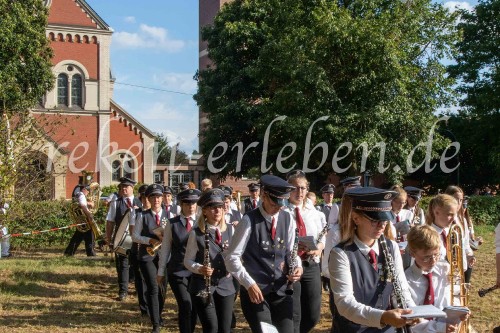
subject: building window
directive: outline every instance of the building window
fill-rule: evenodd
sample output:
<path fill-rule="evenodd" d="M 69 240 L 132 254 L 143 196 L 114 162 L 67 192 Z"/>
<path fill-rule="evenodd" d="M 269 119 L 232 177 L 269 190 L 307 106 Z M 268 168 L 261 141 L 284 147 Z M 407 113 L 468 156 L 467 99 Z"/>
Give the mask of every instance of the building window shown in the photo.
<path fill-rule="evenodd" d="M 71 87 L 71 102 L 72 106 L 75 106 L 82 107 L 82 79 L 81 75 L 77 74 L 76 74 L 72 76 Z"/>
<path fill-rule="evenodd" d="M 127 154 L 123 153 L 118 155 L 116 159 L 112 163 L 112 181 L 118 181 L 122 177 L 126 177 L 134 180 L 134 162 L 131 156 Z"/>
<path fill-rule="evenodd" d="M 68 76 L 65 74 L 59 74 L 57 80 L 57 97 L 58 105 L 64 105 L 68 106 Z"/>

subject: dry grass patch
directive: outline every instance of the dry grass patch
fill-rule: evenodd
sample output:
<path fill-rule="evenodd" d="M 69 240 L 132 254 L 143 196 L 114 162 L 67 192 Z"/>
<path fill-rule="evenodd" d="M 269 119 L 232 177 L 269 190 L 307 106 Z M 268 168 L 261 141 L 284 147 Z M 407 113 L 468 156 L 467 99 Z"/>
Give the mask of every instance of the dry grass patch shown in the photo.
<path fill-rule="evenodd" d="M 130 297 L 124 302 L 117 302 L 117 283 L 114 263 L 101 253 L 96 258 L 87 258 L 82 249 L 75 258 L 67 258 L 62 256 L 63 249 L 52 249 L 44 251 L 13 252 L 13 257 L 0 260 L 0 332 L 14 333 L 21 332 L 59 333 L 66 332 L 148 332 L 150 328 L 149 318 L 140 317 L 133 284 L 130 287 Z M 472 324 L 480 332 L 491 332 L 494 327 L 500 325 L 500 291 L 493 292 L 483 298 L 478 298 L 477 289 L 494 285 L 496 278 L 494 262 L 493 227 L 484 227 L 476 231 L 485 238 L 485 243 L 477 253 L 478 263 L 473 273 L 470 306 L 474 314 Z M 167 326 L 161 332 L 177 332 L 177 309 L 172 293 L 168 290 L 163 317 Z M 323 297 L 321 321 L 314 332 L 328 333 L 332 321 L 328 306 L 328 295 L 324 292 Z M 235 307 L 238 322 L 235 332 L 250 332 L 238 302 Z M 198 325 L 197 332 L 202 331 Z"/>

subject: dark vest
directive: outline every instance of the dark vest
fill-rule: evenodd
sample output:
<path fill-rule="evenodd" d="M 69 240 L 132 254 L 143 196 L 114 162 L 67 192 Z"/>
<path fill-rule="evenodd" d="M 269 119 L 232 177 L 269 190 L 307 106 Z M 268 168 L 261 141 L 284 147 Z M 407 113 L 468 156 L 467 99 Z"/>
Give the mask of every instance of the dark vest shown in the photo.
<path fill-rule="evenodd" d="M 172 234 L 171 257 L 168 263 L 167 267 L 167 271 L 171 274 L 181 271 L 186 270 L 186 269 L 183 263 L 184 258 L 189 234 L 186 229 L 181 220 L 181 216 L 179 215 L 169 220 L 171 228 Z"/>
<path fill-rule="evenodd" d="M 155 215 L 150 208 L 147 210 L 142 212 L 142 217 L 139 223 L 143 223 L 142 224 L 141 236 L 148 237 L 153 239 L 160 240 L 153 232 L 154 229 L 158 228 Z M 154 256 L 150 256 L 147 252 L 146 248 L 151 245 L 139 244 L 139 248 L 138 259 L 145 262 L 151 261 L 158 256 L 158 251 Z M 162 223 L 166 223 L 167 218 L 166 211 L 162 209 L 160 219 L 160 226 L 162 226 Z"/>
<path fill-rule="evenodd" d="M 167 212 L 167 206 L 168 208 L 168 217 L 169 219 L 175 217 L 177 215 L 176 212 L 176 207 L 177 207 L 173 202 L 169 205 L 166 205 L 163 201 L 162 204 L 162 208 L 166 210 Z"/>
<path fill-rule="evenodd" d="M 246 248 L 242 255 L 242 261 L 244 266 L 249 274 L 256 282 L 264 295 L 275 292 L 284 297 L 287 281 L 286 273 L 287 275 L 288 262 L 291 249 L 287 249 L 288 229 L 291 222 L 290 215 L 281 210 L 278 216 L 275 241 L 271 240 L 271 225 L 266 222 L 259 209 L 255 209 L 247 213 L 251 224 L 251 233 Z"/>
<path fill-rule="evenodd" d="M 385 256 L 380 248 L 379 255 L 377 260 L 379 267 L 379 272 L 375 271 L 368 260 L 360 251 L 355 243 L 349 244 L 341 243 L 336 246 L 341 249 L 346 253 L 349 260 L 352 279 L 354 296 L 357 301 L 366 305 L 383 310 L 389 309 L 390 297 L 393 290 L 392 283 L 381 281 L 379 274 L 383 274 L 383 269 L 380 268 L 385 266 Z M 381 329 L 362 326 L 343 317 L 339 313 L 335 305 L 334 306 L 333 321 L 334 325 L 332 333 L 357 333 L 394 332 L 394 327 L 387 326 Z M 387 243 L 390 253 L 394 254 L 392 244 L 389 240 Z"/>
<path fill-rule="evenodd" d="M 318 206 L 320 211 L 324 214 L 327 222 L 328 222 L 329 215 L 331 211 L 332 206 L 327 206 L 327 205 L 323 203 Z"/>
<path fill-rule="evenodd" d="M 116 200 L 116 207 L 115 224 L 115 228 L 118 228 L 121 223 L 126 212 L 128 208 L 126 203 L 126 199 L 123 197 L 121 197 Z M 140 200 L 136 197 L 135 196 L 132 202 L 132 206 L 142 207 L 142 204 Z"/>
<path fill-rule="evenodd" d="M 253 200 L 250 198 L 246 198 L 244 201 L 244 214 L 245 214 L 253 210 Z M 259 204 L 259 202 L 257 202 L 257 207 Z"/>
<path fill-rule="evenodd" d="M 219 295 L 224 296 L 228 296 L 234 294 L 236 291 L 233 282 L 232 275 L 227 272 L 222 254 L 222 250 L 221 246 L 217 245 L 212 234 L 210 234 L 209 250 L 211 266 L 214 270 L 211 279 L 211 285 L 210 290 L 212 294 L 216 290 Z M 205 234 L 196 226 L 195 231 L 198 249 L 195 261 L 198 263 L 203 265 L 204 261 L 205 243 Z M 205 289 L 205 277 L 199 274 L 192 274 L 189 288 L 191 293 L 195 295 L 200 291 Z M 233 234 L 232 225 L 227 225 L 227 230 L 221 233 L 222 239 L 222 244 L 226 243 L 230 243 Z"/>
<path fill-rule="evenodd" d="M 229 221 L 225 221 L 229 223 L 229 224 L 233 224 L 235 222 L 241 222 L 242 218 L 242 216 L 240 212 L 236 210 L 231 210 L 230 219 Z"/>

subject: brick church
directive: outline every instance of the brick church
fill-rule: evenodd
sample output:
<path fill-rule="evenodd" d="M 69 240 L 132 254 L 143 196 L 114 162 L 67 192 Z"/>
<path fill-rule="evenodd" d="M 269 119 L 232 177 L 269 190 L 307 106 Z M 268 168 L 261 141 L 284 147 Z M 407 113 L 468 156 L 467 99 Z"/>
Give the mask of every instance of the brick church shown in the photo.
<path fill-rule="evenodd" d="M 94 178 L 101 186 L 116 184 L 121 176 L 127 176 L 141 183 L 153 183 L 154 166 L 154 134 L 135 119 L 113 99 L 114 78 L 110 61 L 110 47 L 113 30 L 106 23 L 84 0 L 45 0 L 46 5 L 50 8 L 46 33 L 54 52 L 53 62 L 53 70 L 56 81 L 54 89 L 46 93 L 39 107 L 32 111 L 36 114 L 44 114 L 49 120 L 52 116 L 56 122 L 62 116 L 65 120 L 47 140 L 45 152 L 53 180 L 51 198 L 69 198 L 75 185 L 82 181 L 82 170 L 95 171 Z"/>

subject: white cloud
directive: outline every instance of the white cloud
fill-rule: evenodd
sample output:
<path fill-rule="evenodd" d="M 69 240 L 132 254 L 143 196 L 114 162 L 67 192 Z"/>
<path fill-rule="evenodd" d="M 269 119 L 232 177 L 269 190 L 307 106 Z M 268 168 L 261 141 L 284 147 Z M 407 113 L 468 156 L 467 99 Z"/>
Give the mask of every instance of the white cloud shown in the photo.
<path fill-rule="evenodd" d="M 152 79 L 160 84 L 161 84 L 163 88 L 168 90 L 186 93 L 194 94 L 197 89 L 197 82 L 193 78 L 194 74 L 190 73 L 168 73 L 164 74 L 155 74 Z"/>
<path fill-rule="evenodd" d="M 128 23 L 135 23 L 136 21 L 135 17 L 133 16 L 126 16 L 124 19 L 125 22 Z"/>
<path fill-rule="evenodd" d="M 470 12 L 473 11 L 474 7 L 468 2 L 464 1 L 448 1 L 443 4 L 443 6 L 446 8 L 451 12 L 453 12 L 457 10 L 458 9 L 464 9 Z"/>
<path fill-rule="evenodd" d="M 168 30 L 158 27 L 149 26 L 145 24 L 141 24 L 138 32 L 114 32 L 112 40 L 113 46 L 124 48 L 148 48 L 157 49 L 169 52 L 177 52 L 186 46 L 186 41 L 174 39 L 169 37 Z"/>

